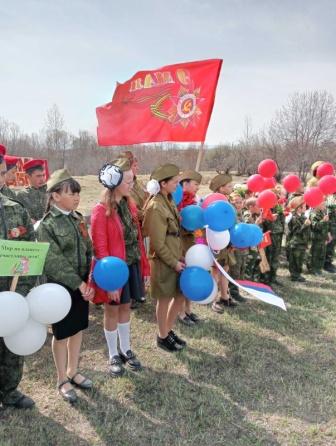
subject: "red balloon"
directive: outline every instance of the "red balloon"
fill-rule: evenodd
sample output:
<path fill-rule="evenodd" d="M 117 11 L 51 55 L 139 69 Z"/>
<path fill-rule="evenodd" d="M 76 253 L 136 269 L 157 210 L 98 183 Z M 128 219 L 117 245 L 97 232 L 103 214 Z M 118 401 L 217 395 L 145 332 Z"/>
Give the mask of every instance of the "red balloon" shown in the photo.
<path fill-rule="evenodd" d="M 330 162 L 326 162 L 322 164 L 317 168 L 316 175 L 319 178 L 321 178 L 327 175 L 334 175 L 334 168 L 333 164 L 329 163 Z"/>
<path fill-rule="evenodd" d="M 320 189 L 323 194 L 327 195 L 336 193 L 336 177 L 332 175 L 326 175 L 318 181 L 318 188 Z"/>
<path fill-rule="evenodd" d="M 264 178 L 260 175 L 259 174 L 255 174 L 251 176 L 250 176 L 247 181 L 247 186 L 250 191 L 255 192 L 261 192 L 265 187 L 265 182 Z"/>
<path fill-rule="evenodd" d="M 260 208 L 265 209 L 270 209 L 274 207 L 277 203 L 277 197 L 275 193 L 269 190 L 264 190 L 266 191 L 261 192 L 258 197 L 257 200 L 257 204 Z"/>
<path fill-rule="evenodd" d="M 276 185 L 277 183 L 275 178 L 274 177 L 270 177 L 270 178 L 265 177 L 264 180 L 264 189 L 273 189 Z"/>
<path fill-rule="evenodd" d="M 324 195 L 318 187 L 312 187 L 307 189 L 303 196 L 305 202 L 309 207 L 314 208 L 322 203 L 324 199 Z"/>
<path fill-rule="evenodd" d="M 266 159 L 262 161 L 261 161 L 258 166 L 258 173 L 264 177 L 269 178 L 273 177 L 277 172 L 277 165 L 275 161 L 271 159 Z"/>
<path fill-rule="evenodd" d="M 292 193 L 298 190 L 301 185 L 301 183 L 300 179 L 297 175 L 291 174 L 283 178 L 282 184 L 288 193 Z"/>
<path fill-rule="evenodd" d="M 220 193 L 211 193 L 206 197 L 202 203 L 201 207 L 204 209 L 208 207 L 211 204 L 216 201 L 228 201 L 226 196 Z"/>

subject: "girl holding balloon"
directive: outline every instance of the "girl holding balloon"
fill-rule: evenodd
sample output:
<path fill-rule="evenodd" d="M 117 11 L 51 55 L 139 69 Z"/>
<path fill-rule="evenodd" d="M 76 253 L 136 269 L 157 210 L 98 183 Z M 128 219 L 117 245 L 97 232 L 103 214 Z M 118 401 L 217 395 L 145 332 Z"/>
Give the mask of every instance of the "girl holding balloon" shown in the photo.
<path fill-rule="evenodd" d="M 82 339 L 82 331 L 88 327 L 89 302 L 94 296 L 94 290 L 88 282 L 90 268 L 92 256 L 92 245 L 83 216 L 75 211 L 79 204 L 81 187 L 78 182 L 74 180 L 66 169 L 54 171 L 47 183 L 48 200 L 47 211 L 38 228 L 38 241 L 48 242 L 50 245 L 45 264 L 44 271 L 48 281 L 60 284 L 68 290 L 71 296 L 71 309 L 65 318 L 52 325 L 53 336 L 52 343 L 52 349 L 58 377 L 57 385 L 59 394 L 68 402 L 73 403 L 78 399 L 73 386 L 83 389 L 91 389 L 93 385 L 92 381 L 78 372 L 79 357 Z"/>
<path fill-rule="evenodd" d="M 149 276 L 149 266 L 146 256 L 139 223 L 136 205 L 130 197 L 133 185 L 134 176 L 129 159 L 121 158 L 109 164 L 104 165 L 99 173 L 99 180 L 105 188 L 100 201 L 93 209 L 91 219 L 92 240 L 96 259 L 108 258 L 111 262 L 111 268 L 108 273 L 109 277 L 99 277 L 94 274 L 95 281 L 100 283 L 96 287 L 96 295 L 93 303 L 104 303 L 104 330 L 109 352 L 109 372 L 112 377 L 120 377 L 124 372 L 124 364 L 134 371 L 140 370 L 141 364 L 135 354 L 131 349 L 130 340 L 130 323 L 131 299 L 139 300 L 144 294 L 143 278 Z M 124 260 L 128 268 L 125 285 L 120 289 L 105 279 L 111 279 L 113 274 L 121 275 L 117 264 L 112 264 L 111 256 Z"/>
<path fill-rule="evenodd" d="M 176 335 L 173 329 L 177 316 L 181 312 L 184 301 L 184 297 L 181 293 L 178 286 L 179 276 L 185 267 L 184 261 L 182 257 L 182 249 L 180 221 L 180 217 L 172 196 L 179 183 L 179 168 L 172 164 L 166 164 L 156 168 L 151 176 L 151 180 L 146 187 L 152 196 L 145 211 L 144 224 L 144 235 L 150 237 L 151 283 L 151 290 L 153 297 L 157 300 L 156 311 L 158 326 L 157 346 L 165 350 L 172 352 L 178 351 L 184 348 L 186 343 Z"/>

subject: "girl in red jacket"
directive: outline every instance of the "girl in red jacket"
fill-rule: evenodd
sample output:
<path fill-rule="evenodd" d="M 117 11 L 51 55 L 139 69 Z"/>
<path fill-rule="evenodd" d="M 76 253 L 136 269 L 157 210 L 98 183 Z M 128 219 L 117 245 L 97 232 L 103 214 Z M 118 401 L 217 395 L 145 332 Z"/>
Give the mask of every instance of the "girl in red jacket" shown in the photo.
<path fill-rule="evenodd" d="M 128 159 L 121 158 L 103 167 L 99 174 L 99 180 L 106 189 L 102 195 L 101 202 L 94 207 L 91 218 L 91 226 L 93 246 L 96 259 L 112 256 L 118 257 L 126 261 L 129 269 L 129 280 L 121 290 L 111 292 L 107 292 L 97 287 L 94 303 L 104 303 L 104 330 L 109 352 L 109 373 L 113 376 L 120 376 L 124 373 L 123 363 L 133 370 L 139 370 L 141 366 L 140 362 L 132 351 L 130 345 L 130 305 L 131 299 L 138 299 L 144 295 L 143 284 L 143 277 L 149 276 L 149 264 L 147 260 L 138 221 L 136 204 L 131 201 L 130 196 L 133 185 L 133 173 Z M 116 344 L 119 337 L 119 352 Z"/>

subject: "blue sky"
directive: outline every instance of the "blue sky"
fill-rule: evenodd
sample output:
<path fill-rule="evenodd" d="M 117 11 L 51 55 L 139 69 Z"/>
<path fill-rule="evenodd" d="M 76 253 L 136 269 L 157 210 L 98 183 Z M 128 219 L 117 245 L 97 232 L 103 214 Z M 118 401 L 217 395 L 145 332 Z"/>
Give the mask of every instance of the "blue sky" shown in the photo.
<path fill-rule="evenodd" d="M 211 144 L 236 141 L 242 135 L 244 119 L 249 116 L 254 132 L 267 125 L 276 110 L 287 101 L 288 95 L 295 91 L 326 89 L 336 97 L 336 49 L 335 40 L 336 4 L 335 0 L 228 0 L 173 0 L 167 1 L 153 0 L 96 1 L 78 0 L 34 0 L 1 0 L 0 5 L 0 52 L 1 56 L 0 75 L 0 116 L 17 123 L 26 132 L 38 131 L 43 125 L 47 110 L 53 103 L 57 104 L 64 116 L 67 129 L 75 133 L 81 128 L 94 132 L 96 126 L 95 107 L 109 101 L 112 96 L 116 81 L 124 82 L 140 69 L 152 69 L 172 63 L 211 58 L 223 58 L 224 62 L 219 82 L 214 110 L 208 132 L 207 141 Z"/>

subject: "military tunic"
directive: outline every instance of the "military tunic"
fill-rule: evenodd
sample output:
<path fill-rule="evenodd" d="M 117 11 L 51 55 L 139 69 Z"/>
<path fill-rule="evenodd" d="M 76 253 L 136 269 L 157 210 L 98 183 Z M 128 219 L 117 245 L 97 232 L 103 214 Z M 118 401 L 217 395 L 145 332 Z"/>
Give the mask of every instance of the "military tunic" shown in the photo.
<path fill-rule="evenodd" d="M 259 266 L 261 259 L 257 246 L 249 248 L 247 257 L 246 262 L 246 269 L 245 267 L 246 275 L 252 280 L 260 280 L 260 270 Z M 243 221 L 246 223 L 255 224 L 256 220 L 261 215 L 257 214 L 254 214 L 246 210 L 243 214 Z"/>
<path fill-rule="evenodd" d="M 332 265 L 335 251 L 336 241 L 336 195 L 328 197 L 327 202 L 327 210 L 329 217 L 329 231 L 332 237 L 332 241 L 327 244 L 326 251 L 326 255 L 324 267 L 327 268 Z"/>
<path fill-rule="evenodd" d="M 34 241 L 35 237 L 34 230 L 29 216 L 27 212 L 21 204 L 8 198 L 0 193 L 0 239 L 5 239 L 19 241 Z M 21 398 L 22 394 L 16 390 L 16 389 L 22 378 L 23 366 L 24 358 L 13 353 L 8 350 L 4 343 L 3 338 L 0 338 L 0 402 L 9 404 L 13 404 Z M 34 285 L 36 281 L 36 277 L 32 276 L 20 277 L 18 283 L 16 290 L 19 294 L 26 295 Z M 10 288 L 12 277 L 0 277 L 0 291 L 8 291 Z"/>
<path fill-rule="evenodd" d="M 326 214 L 326 212 L 322 210 L 316 210 L 311 213 L 310 218 L 312 223 L 311 226 L 311 234 L 312 242 L 310 252 L 310 256 L 308 264 L 308 268 L 311 273 L 315 273 L 321 271 L 323 267 L 325 262 L 326 252 L 326 244 L 328 237 L 329 226 L 329 222 L 322 220 Z"/>
<path fill-rule="evenodd" d="M 66 214 L 57 208 L 53 206 L 43 219 L 40 224 L 37 232 L 39 241 L 50 242 L 50 247 L 47 256 L 44 268 L 44 273 L 47 277 L 48 282 L 55 282 L 67 288 L 71 295 L 72 301 L 72 306 L 67 316 L 61 321 L 52 325 L 54 336 L 58 339 L 65 339 L 88 327 L 88 302 L 84 301 L 79 290 L 81 283 L 87 281 L 90 269 L 92 257 L 92 245 L 85 222 L 81 214 L 74 212 Z"/>
<path fill-rule="evenodd" d="M 307 218 L 304 214 L 302 215 L 296 215 L 294 212 L 292 217 L 288 224 L 287 250 L 289 265 L 289 271 L 292 279 L 295 280 L 299 278 L 302 273 L 303 265 L 305 260 L 306 250 L 308 246 L 310 239 L 311 234 L 310 225 L 306 225 L 304 224 Z"/>
<path fill-rule="evenodd" d="M 271 231 L 271 246 L 266 247 L 265 251 L 268 262 L 270 267 L 270 271 L 263 277 L 268 281 L 273 282 L 271 281 L 275 279 L 277 270 L 279 265 L 279 258 L 281 253 L 282 243 L 283 236 L 285 228 L 285 218 L 282 206 L 278 204 L 272 211 L 276 213 L 277 217 L 274 221 L 270 221 L 266 220 L 263 224 L 263 232 Z"/>
<path fill-rule="evenodd" d="M 45 213 L 47 201 L 47 194 L 46 189 L 48 186 L 44 185 L 39 188 L 34 188 L 30 186 L 22 190 L 17 193 L 17 200 L 21 202 L 28 211 L 30 215 L 33 220 L 37 221 L 42 219 Z"/>
<path fill-rule="evenodd" d="M 180 234 L 180 223 L 178 211 L 173 200 L 160 193 L 151 199 L 146 210 L 143 224 L 145 236 L 149 236 L 150 240 L 150 246 L 149 250 L 150 254 L 151 272 L 151 291 L 154 298 L 175 297 L 179 291 L 178 283 L 179 275 L 175 270 L 176 265 L 180 260 L 182 256 L 182 244 Z"/>
<path fill-rule="evenodd" d="M 9 198 L 14 200 L 17 201 L 17 197 L 15 193 L 11 188 L 6 185 L 3 185 L 1 189 L 0 188 L 0 193 L 4 195 Z"/>
<path fill-rule="evenodd" d="M 138 211 L 138 217 L 140 222 L 142 222 L 143 218 L 143 213 L 144 213 L 143 209 L 145 204 L 146 199 L 148 198 L 148 194 L 145 190 L 143 185 L 135 176 L 134 180 L 134 184 L 131 193 L 131 197 L 135 203 L 137 207 Z"/>
<path fill-rule="evenodd" d="M 230 266 L 229 272 L 232 278 L 236 280 L 240 280 L 244 279 L 245 275 L 246 265 L 249 252 L 248 248 L 244 249 L 240 249 L 236 248 L 233 253 L 235 261 L 235 263 Z M 239 293 L 238 287 L 230 282 L 229 286 L 231 297 L 235 298 Z M 243 222 L 243 217 L 242 212 L 237 212 L 237 219 L 236 223 L 240 223 Z"/>

